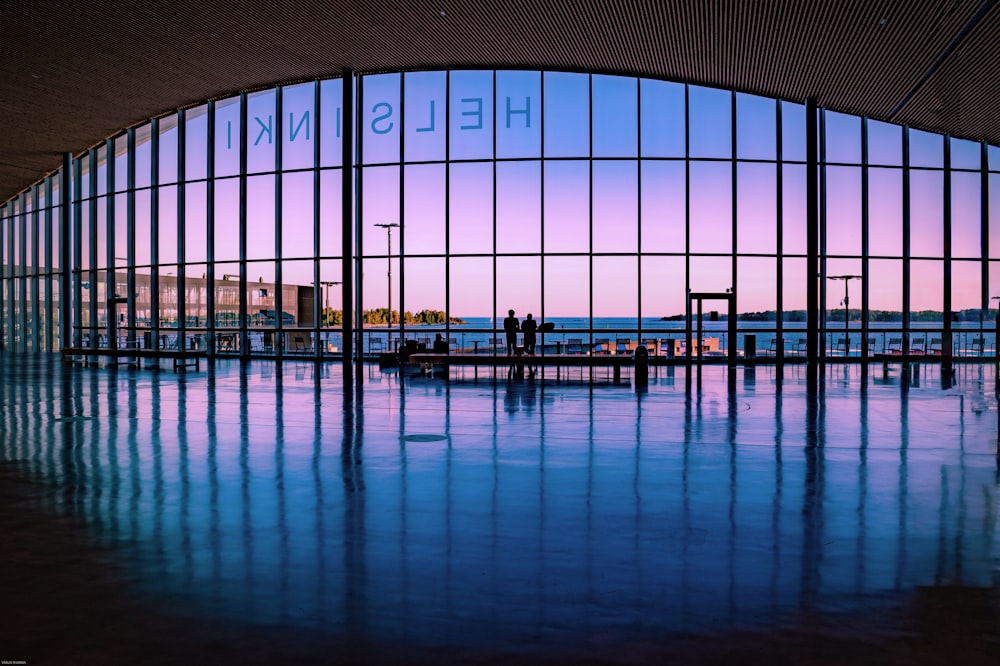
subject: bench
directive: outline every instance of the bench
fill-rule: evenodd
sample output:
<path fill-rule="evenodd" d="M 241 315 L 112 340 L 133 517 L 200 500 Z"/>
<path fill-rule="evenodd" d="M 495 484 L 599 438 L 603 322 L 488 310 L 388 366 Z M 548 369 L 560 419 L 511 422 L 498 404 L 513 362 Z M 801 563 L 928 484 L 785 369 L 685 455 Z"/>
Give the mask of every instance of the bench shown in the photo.
<path fill-rule="evenodd" d="M 175 373 L 179 368 L 187 368 L 193 365 L 197 371 L 200 371 L 200 360 L 207 357 L 206 351 L 199 349 L 190 349 L 186 350 L 170 349 L 120 348 L 67 347 L 61 350 L 62 357 L 67 360 L 72 360 L 76 357 L 106 357 L 112 360 L 113 365 L 128 364 L 135 364 L 138 368 L 140 359 L 171 359 Z"/>

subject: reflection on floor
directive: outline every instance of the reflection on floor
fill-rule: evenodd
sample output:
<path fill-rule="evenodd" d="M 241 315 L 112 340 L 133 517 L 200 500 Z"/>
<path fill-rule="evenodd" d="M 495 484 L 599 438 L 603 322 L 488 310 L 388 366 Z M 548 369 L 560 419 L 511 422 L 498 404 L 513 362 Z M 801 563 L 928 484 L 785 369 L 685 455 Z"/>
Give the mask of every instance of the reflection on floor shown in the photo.
<path fill-rule="evenodd" d="M 658 368 L 642 392 L 630 385 L 502 376 L 405 377 L 370 366 L 354 394 L 345 399 L 338 366 L 219 361 L 206 372 L 182 374 L 63 366 L 56 359 L 0 357 L 0 513 L 3 604 L 17 615 L 0 634 L 0 658 L 40 663 L 169 663 L 196 658 L 206 663 L 352 663 L 633 663 L 749 661 L 763 663 L 932 663 L 961 657 L 965 663 L 994 663 L 1000 651 L 1000 540 L 998 536 L 997 415 L 993 366 L 959 365 L 954 388 L 943 389 L 938 365 L 863 377 L 860 365 L 827 367 L 818 392 L 807 392 L 804 366 L 739 368 L 730 383 L 726 367 L 706 367 L 688 383 L 684 368 Z"/>

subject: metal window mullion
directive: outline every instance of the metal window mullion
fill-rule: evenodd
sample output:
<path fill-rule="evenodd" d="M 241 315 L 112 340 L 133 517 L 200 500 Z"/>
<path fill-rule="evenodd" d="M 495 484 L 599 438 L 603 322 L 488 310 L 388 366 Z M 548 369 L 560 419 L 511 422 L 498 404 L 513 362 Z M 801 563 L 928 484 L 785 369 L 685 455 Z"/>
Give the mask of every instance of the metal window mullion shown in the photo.
<path fill-rule="evenodd" d="M 806 102 L 806 191 L 807 213 L 806 217 L 807 249 L 807 269 L 806 273 L 807 299 L 807 370 L 814 372 L 819 358 L 818 348 L 820 325 L 819 310 L 820 306 L 819 275 L 820 271 L 819 208 L 819 158 L 818 154 L 819 142 L 818 113 L 815 99 L 809 98 Z M 811 375 L 806 379 L 809 383 L 808 390 L 815 390 Z"/>
<path fill-rule="evenodd" d="M 97 211 L 97 149 L 92 149 L 88 152 L 89 168 L 89 198 L 88 202 L 89 218 L 88 222 L 89 230 L 89 273 L 88 278 L 90 286 L 90 300 L 89 304 L 90 316 L 90 333 L 92 347 L 98 346 L 97 331 L 99 327 L 97 289 L 98 264 L 97 231 L 98 226 Z"/>
<path fill-rule="evenodd" d="M 39 208 L 39 193 L 44 185 L 42 182 L 35 187 L 34 204 L 32 214 L 32 255 L 31 259 L 34 273 L 31 283 L 31 297 L 34 322 L 32 340 L 32 350 L 36 352 L 41 350 L 42 328 L 41 323 L 48 325 L 48 320 L 39 315 L 40 310 L 45 304 L 40 302 L 40 282 L 45 279 L 41 260 L 42 254 L 39 247 L 39 225 L 44 216 Z M 46 197 L 46 207 L 50 200 Z"/>
<path fill-rule="evenodd" d="M 979 337 L 985 339 L 983 332 L 984 324 L 983 312 L 987 312 L 990 304 L 989 284 L 990 236 L 989 222 L 990 214 L 988 145 L 984 140 L 980 145 L 980 211 L 981 245 L 980 255 L 981 273 L 981 302 L 979 328 Z"/>
<path fill-rule="evenodd" d="M 239 311 L 238 329 L 239 333 L 239 356 L 246 361 L 249 357 L 247 277 L 247 239 L 248 235 L 247 224 L 248 207 L 247 203 L 248 181 L 247 171 L 248 167 L 248 97 L 246 93 L 240 93 L 239 182 Z"/>
<path fill-rule="evenodd" d="M 177 344 L 178 348 L 182 350 L 187 347 L 186 332 L 186 230 L 186 111 L 182 109 L 178 113 L 177 157 L 176 226 L 176 254 L 178 261 L 176 273 L 175 296 L 176 294 Z"/>
<path fill-rule="evenodd" d="M 52 259 L 53 255 L 52 212 L 54 205 L 52 200 L 53 190 L 53 181 L 56 176 L 52 175 L 44 180 L 46 208 L 44 214 L 44 262 L 43 270 L 45 277 L 44 287 L 45 323 L 44 338 L 46 351 L 54 351 L 56 340 L 54 323 L 53 282 L 56 278 Z"/>
<path fill-rule="evenodd" d="M 731 105 L 730 111 L 731 119 L 731 286 L 732 293 L 729 311 L 734 314 L 736 310 L 736 297 L 738 285 L 738 228 L 739 224 L 738 213 L 738 164 L 737 157 L 738 153 L 737 120 L 737 100 L 735 91 L 730 91 Z M 727 327 L 730 339 L 728 353 L 729 364 L 731 368 L 735 368 L 737 345 L 737 321 L 735 316 L 729 316 L 727 323 Z M 731 373 L 730 378 L 736 376 Z"/>
<path fill-rule="evenodd" d="M 399 149 L 398 155 L 399 167 L 398 193 L 399 247 L 399 306 L 400 320 L 399 329 L 401 346 L 405 333 L 405 323 L 403 314 L 405 310 L 405 218 L 405 205 L 404 131 L 405 119 L 405 113 L 400 112 L 399 117 Z M 405 103 L 405 75 L 401 73 L 399 95 L 401 112 Z M 387 350 L 391 352 L 392 324 L 390 311 L 388 316 L 387 337 Z M 446 315 L 446 335 L 450 334 L 450 322 Z M 391 246 L 388 260 L 391 266 Z"/>
<path fill-rule="evenodd" d="M 861 118 L 861 202 L 862 206 L 861 215 L 861 250 L 862 256 L 861 277 L 861 328 L 860 353 L 863 363 L 867 360 L 869 352 L 867 343 L 869 332 L 869 282 L 870 268 L 869 264 L 870 252 L 870 178 L 868 120 L 866 116 Z M 845 355 L 850 351 L 849 332 L 845 351 Z M 844 327 L 849 331 L 849 309 Z M 867 383 L 863 382 L 861 386 L 863 391 L 867 388 Z"/>
<path fill-rule="evenodd" d="M 313 140 L 312 188 L 313 204 L 312 232 L 313 238 L 313 289 L 314 355 L 316 361 L 322 360 L 324 349 L 320 344 L 323 325 L 324 305 L 322 301 L 323 290 L 320 265 L 321 247 L 321 217 L 320 213 L 321 205 L 321 122 L 321 83 L 316 79 L 313 83 L 313 119 L 314 123 Z"/>
<path fill-rule="evenodd" d="M 283 336 L 282 332 L 283 308 L 283 257 L 282 236 L 283 222 L 282 217 L 283 177 L 282 171 L 283 159 L 283 86 L 277 86 L 275 90 L 275 108 L 274 155 L 275 171 L 273 187 L 274 191 L 274 254 L 275 258 L 274 275 L 275 332 L 272 341 L 272 352 L 280 362 L 283 355 Z"/>
<path fill-rule="evenodd" d="M 636 323 L 637 347 L 642 344 L 643 338 L 643 281 L 642 277 L 643 273 L 642 198 L 642 168 L 643 162 L 641 137 L 642 133 L 642 125 L 641 78 L 636 77 L 636 127 L 637 131 L 636 142 L 636 196 L 637 250 L 636 255 L 637 267 L 637 319 Z"/>
<path fill-rule="evenodd" d="M 150 278 L 149 298 L 150 304 L 150 322 L 152 329 L 152 340 L 154 349 L 159 347 L 160 325 L 160 305 L 159 301 L 160 285 L 159 236 L 159 147 L 160 143 L 159 120 L 155 119 L 151 122 L 150 145 L 151 162 L 150 167 L 150 208 L 149 212 L 150 224 L 150 254 L 152 268 Z"/>
<path fill-rule="evenodd" d="M 907 354 L 909 350 L 909 332 L 911 300 L 910 295 L 910 272 L 911 266 L 910 253 L 910 212 L 911 208 L 910 185 L 910 179 L 911 171 L 909 161 L 909 126 L 903 126 L 903 189 L 902 193 L 903 217 L 903 240 L 902 287 L 903 306 L 902 319 L 903 349 Z"/>
<path fill-rule="evenodd" d="M 215 102 L 210 100 L 207 107 L 206 160 L 206 255 L 207 264 L 205 287 L 206 291 L 207 335 L 207 353 L 210 357 L 215 355 L 216 345 L 216 297 L 215 280 L 216 276 L 215 255 L 215 189 L 216 181 L 214 168 L 215 164 L 215 143 L 216 139 Z"/>
<path fill-rule="evenodd" d="M 445 73 L 445 156 L 444 160 L 445 168 L 445 195 L 445 286 L 446 290 L 445 297 L 445 304 L 446 320 L 450 323 L 452 315 L 451 308 L 451 266 L 452 262 L 450 241 L 451 235 L 451 220 L 450 177 L 451 173 L 450 150 L 450 72 Z"/>
<path fill-rule="evenodd" d="M 127 192 L 126 196 L 127 214 L 126 226 L 127 240 L 126 258 L 127 264 L 127 310 L 128 330 L 127 339 L 130 346 L 135 346 L 136 336 L 136 292 L 135 263 L 135 218 L 136 214 L 135 197 L 135 163 L 136 145 L 135 128 L 127 130 Z"/>
<path fill-rule="evenodd" d="M 29 347 L 28 330 L 28 287 L 34 267 L 29 267 L 27 250 L 28 242 L 29 220 L 33 213 L 27 212 L 28 190 L 20 194 L 21 204 L 18 217 L 19 230 L 17 250 L 21 269 L 18 289 L 20 306 L 19 311 L 19 321 L 21 333 L 18 348 L 18 352 L 27 352 Z"/>
<path fill-rule="evenodd" d="M 496 149 L 496 72 L 495 69 L 492 73 L 493 137 L 491 150 L 492 166 L 492 217 L 491 221 L 492 231 L 492 240 L 493 302 L 492 317 L 494 330 L 498 332 L 498 308 L 499 304 L 497 296 L 498 272 L 497 241 L 497 172 Z"/>
<path fill-rule="evenodd" d="M 363 133 L 361 127 L 364 80 L 361 76 L 356 77 L 351 71 L 352 81 L 351 92 L 356 79 L 357 92 L 351 96 L 350 154 L 345 154 L 346 161 L 342 167 L 353 172 L 354 177 L 350 184 L 351 188 L 342 199 L 353 204 L 349 208 L 345 207 L 344 231 L 345 235 L 344 244 L 345 257 L 350 257 L 354 267 L 355 289 L 351 296 L 354 301 L 355 336 L 354 343 L 355 353 L 353 375 L 345 373 L 345 381 L 352 375 L 359 385 L 363 377 L 363 338 L 364 330 L 362 293 L 364 280 L 362 259 L 363 235 L 361 226 L 364 212 L 362 201 L 364 172 L 362 168 Z M 346 118 L 348 111 L 344 110 L 345 124 L 342 134 L 344 141 L 349 136 Z"/>
<path fill-rule="evenodd" d="M 593 232 L 594 194 L 593 180 L 594 176 L 594 159 L 593 150 L 594 146 L 593 135 L 594 131 L 593 120 L 593 74 L 588 74 L 588 183 L 588 254 L 589 264 L 588 287 L 588 348 L 592 348 L 594 337 L 594 292 L 593 288 L 594 278 L 594 236 Z"/>
<path fill-rule="evenodd" d="M 943 320 L 942 343 L 942 354 L 946 362 L 950 360 L 952 327 L 952 309 L 953 305 L 952 290 L 952 178 L 951 153 L 951 135 L 944 135 L 944 147 L 944 176 L 943 227 L 943 292 L 942 315 Z"/>
<path fill-rule="evenodd" d="M 826 339 L 829 334 L 829 323 L 827 315 L 828 301 L 826 278 L 828 274 L 827 261 L 828 257 L 827 238 L 827 186 L 826 111 L 825 107 L 820 107 L 819 115 L 818 149 L 819 153 L 818 192 L 818 217 L 819 223 L 818 230 L 819 252 L 820 256 L 818 290 L 819 294 L 820 342 L 818 350 L 820 358 L 825 360 L 827 353 Z"/>
<path fill-rule="evenodd" d="M 82 229 L 82 203 L 79 190 L 73 198 L 72 193 L 73 188 L 79 188 L 82 178 L 82 157 L 76 160 L 67 152 L 65 161 L 70 165 L 70 172 L 67 179 L 69 185 L 66 198 L 70 199 L 73 214 L 67 218 L 72 227 L 72 269 L 74 277 L 72 287 L 73 294 L 71 331 L 72 337 L 72 346 L 82 346 L 82 286 L 83 280 Z"/>
<path fill-rule="evenodd" d="M 685 196 L 685 217 L 684 226 L 685 248 L 685 351 L 686 361 L 689 367 L 693 359 L 692 348 L 693 339 L 692 335 L 690 301 L 691 285 L 691 169 L 690 142 L 690 85 L 684 84 L 684 126 Z"/>
<path fill-rule="evenodd" d="M 361 284 L 360 273 L 356 284 L 354 279 L 356 266 L 353 254 L 353 212 L 355 208 L 352 197 L 354 190 L 354 73 L 349 67 L 342 70 L 341 121 L 341 209 L 340 213 L 342 284 L 342 363 L 343 385 L 347 391 L 353 389 L 355 344 L 354 321 L 354 298 Z"/>
<path fill-rule="evenodd" d="M 777 340 L 775 359 L 779 369 L 784 365 L 784 329 L 783 325 L 784 309 L 783 289 L 784 281 L 784 240 L 783 229 L 784 219 L 783 212 L 784 208 L 783 193 L 783 144 L 782 111 L 781 100 L 775 99 L 776 149 L 776 162 L 775 166 L 776 182 L 776 286 L 776 327 L 775 336 Z M 777 382 L 777 390 L 780 390 L 781 382 Z"/>

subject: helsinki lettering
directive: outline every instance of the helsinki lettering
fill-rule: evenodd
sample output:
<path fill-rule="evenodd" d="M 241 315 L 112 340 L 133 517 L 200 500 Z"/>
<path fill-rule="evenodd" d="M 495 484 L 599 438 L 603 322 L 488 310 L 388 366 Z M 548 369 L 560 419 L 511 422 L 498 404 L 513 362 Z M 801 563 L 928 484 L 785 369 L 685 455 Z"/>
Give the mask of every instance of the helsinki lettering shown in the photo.
<path fill-rule="evenodd" d="M 463 131 L 484 131 L 484 97 L 461 98 L 452 112 L 457 118 L 457 129 Z M 505 102 L 504 129 L 531 129 L 531 96 L 524 97 L 521 104 L 507 95 Z M 387 135 L 397 128 L 393 119 L 396 109 L 389 102 L 377 102 L 371 106 L 369 128 L 376 135 Z M 272 113 L 264 117 L 253 116 L 247 138 L 253 147 L 261 144 L 272 145 L 274 138 L 274 118 Z M 299 113 L 289 111 L 287 124 L 288 140 L 294 143 L 300 136 L 310 142 L 311 112 L 307 110 Z M 429 100 L 426 118 L 415 127 L 416 133 L 436 132 L 436 100 Z M 226 121 L 226 149 L 233 149 L 233 121 Z M 341 108 L 336 108 L 334 133 L 337 139 L 341 137 Z"/>

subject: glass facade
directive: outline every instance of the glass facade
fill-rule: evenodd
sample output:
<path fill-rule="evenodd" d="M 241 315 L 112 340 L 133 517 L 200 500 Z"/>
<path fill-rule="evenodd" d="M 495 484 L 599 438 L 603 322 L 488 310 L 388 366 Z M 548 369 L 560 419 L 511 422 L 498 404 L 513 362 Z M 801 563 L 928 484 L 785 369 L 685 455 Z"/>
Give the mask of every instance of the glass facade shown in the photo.
<path fill-rule="evenodd" d="M 346 124 L 339 78 L 286 86 L 199 105 L 128 130 L 77 157 L 65 168 L 0 207 L 2 349 L 23 352 L 59 350 L 62 316 L 73 347 L 200 348 L 219 355 L 333 357 L 343 348 L 342 282 L 350 270 L 356 349 L 366 354 L 393 349 L 406 339 L 428 342 L 440 332 L 453 350 L 503 354 L 502 320 L 510 308 L 555 326 L 542 340 L 545 350 L 623 353 L 644 342 L 654 355 L 678 353 L 688 333 L 688 293 L 735 294 L 736 340 L 729 329 L 725 302 L 705 301 L 705 353 L 802 356 L 806 334 L 810 214 L 807 189 L 807 108 L 802 104 L 659 80 L 557 72 L 458 70 L 367 75 L 354 78 L 354 128 Z M 1000 148 L 819 109 L 818 239 L 821 354 L 831 358 L 904 351 L 974 356 L 995 355 L 996 301 L 1000 284 Z M 353 192 L 343 192 L 344 132 L 353 130 Z M 352 201 L 353 248 L 342 251 L 344 196 Z"/>

